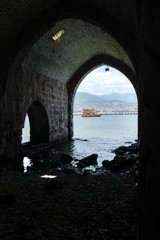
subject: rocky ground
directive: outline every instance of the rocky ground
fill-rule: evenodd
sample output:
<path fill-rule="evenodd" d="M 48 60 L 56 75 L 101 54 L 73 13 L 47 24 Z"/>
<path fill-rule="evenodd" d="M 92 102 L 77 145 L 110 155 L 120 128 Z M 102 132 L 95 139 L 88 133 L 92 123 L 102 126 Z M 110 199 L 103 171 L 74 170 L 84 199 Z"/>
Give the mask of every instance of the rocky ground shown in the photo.
<path fill-rule="evenodd" d="M 55 168 L 49 173 L 57 178 L 41 178 L 42 173 L 34 171 L 24 173 L 16 170 L 10 170 L 3 168 L 0 174 L 0 239 L 9 240 L 22 240 L 43 239 L 48 240 L 52 239 L 59 240 L 101 240 L 129 240 L 136 239 L 137 225 L 137 185 L 133 176 L 118 172 L 104 171 L 99 175 L 88 175 L 76 174 L 72 171 L 60 171 Z"/>

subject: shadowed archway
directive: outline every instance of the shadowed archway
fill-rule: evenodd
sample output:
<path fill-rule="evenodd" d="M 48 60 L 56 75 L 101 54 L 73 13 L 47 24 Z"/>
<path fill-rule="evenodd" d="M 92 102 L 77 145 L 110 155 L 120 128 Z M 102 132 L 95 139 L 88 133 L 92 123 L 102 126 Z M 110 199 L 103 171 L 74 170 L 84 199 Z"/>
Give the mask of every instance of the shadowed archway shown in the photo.
<path fill-rule="evenodd" d="M 126 64 L 119 60 L 113 57 L 106 54 L 99 54 L 84 63 L 72 76 L 69 80 L 67 84 L 68 96 L 68 112 L 71 113 L 67 116 L 69 116 L 68 123 L 69 135 L 70 139 L 73 135 L 73 108 L 74 98 L 78 87 L 88 73 L 99 66 L 105 65 L 110 66 L 118 70 L 127 77 L 130 82 L 132 85 L 135 91 L 137 96 L 137 100 L 139 99 L 137 85 L 137 80 L 136 73 L 132 64 L 132 68 L 128 67 Z M 140 121 L 138 118 L 138 135 L 139 137 L 139 127 Z M 140 116 L 139 111 L 138 113 L 138 117 Z"/>
<path fill-rule="evenodd" d="M 47 113 L 44 107 L 41 102 L 37 101 L 35 101 L 30 107 L 28 111 L 28 113 L 30 124 L 30 142 L 33 143 L 37 143 L 48 142 L 49 140 L 49 126 Z"/>

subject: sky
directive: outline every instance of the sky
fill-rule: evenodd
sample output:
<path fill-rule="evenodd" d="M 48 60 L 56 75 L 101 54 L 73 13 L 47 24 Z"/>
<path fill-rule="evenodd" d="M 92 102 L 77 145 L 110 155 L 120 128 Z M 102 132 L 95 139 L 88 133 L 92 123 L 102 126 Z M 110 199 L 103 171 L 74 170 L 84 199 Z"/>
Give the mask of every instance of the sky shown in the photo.
<path fill-rule="evenodd" d="M 82 81 L 77 90 L 79 92 L 87 92 L 91 94 L 99 95 L 115 93 L 135 93 L 135 91 L 131 83 L 126 76 L 119 71 L 111 67 L 109 67 L 109 71 L 105 71 L 105 68 L 109 66 L 102 66 L 97 68 L 88 74 Z"/>

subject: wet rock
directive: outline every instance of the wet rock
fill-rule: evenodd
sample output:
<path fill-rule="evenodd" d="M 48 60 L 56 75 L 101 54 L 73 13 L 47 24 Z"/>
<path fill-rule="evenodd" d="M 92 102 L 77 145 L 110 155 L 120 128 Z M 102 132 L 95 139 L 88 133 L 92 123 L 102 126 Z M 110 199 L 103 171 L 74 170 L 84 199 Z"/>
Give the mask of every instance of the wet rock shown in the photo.
<path fill-rule="evenodd" d="M 112 172 L 118 173 L 119 172 L 130 172 L 131 169 L 135 169 L 133 167 L 137 161 L 138 159 L 138 148 L 137 144 L 133 144 L 127 147 L 125 146 L 120 146 L 120 147 L 113 151 L 116 155 L 112 161 L 104 160 L 102 163 L 103 167 L 111 171 Z"/>
<path fill-rule="evenodd" d="M 83 174 L 84 175 L 90 175 L 91 171 L 88 169 L 84 169 Z"/>
<path fill-rule="evenodd" d="M 89 141 L 86 139 L 81 139 L 77 138 L 75 140 L 85 141 Z"/>
<path fill-rule="evenodd" d="M 66 168 L 62 171 L 65 173 L 70 174 L 78 174 L 82 175 L 82 171 L 79 170 L 79 169 L 72 167 L 74 168 Z"/>
<path fill-rule="evenodd" d="M 110 169 L 111 164 L 112 165 L 111 161 L 107 160 L 104 160 L 102 163 L 103 167 L 107 169 Z"/>
<path fill-rule="evenodd" d="M 116 173 L 128 168 L 132 167 L 135 161 L 135 160 L 131 158 L 127 159 L 124 157 L 117 157 L 117 156 L 111 161 L 106 160 L 102 162 L 103 166 L 104 167 L 109 170 Z"/>
<path fill-rule="evenodd" d="M 72 157 L 68 154 L 61 154 L 60 161 L 61 162 L 65 164 L 66 164 L 70 163 L 73 159 L 73 157 Z"/>
<path fill-rule="evenodd" d="M 116 154 L 117 155 L 122 155 L 127 152 L 135 154 L 138 153 L 138 144 L 136 143 L 134 144 L 129 145 L 131 146 L 121 146 L 114 150 L 112 152 Z"/>
<path fill-rule="evenodd" d="M 92 165 L 97 165 L 98 164 L 97 161 L 98 155 L 97 154 L 93 154 L 91 155 L 90 155 L 80 160 L 79 163 L 86 165 L 84 166 L 86 167 Z"/>
<path fill-rule="evenodd" d="M 138 172 L 139 162 L 137 159 L 135 163 L 132 167 L 132 169 L 131 167 L 128 174 L 132 176 L 134 179 L 135 183 L 138 183 Z"/>
<path fill-rule="evenodd" d="M 55 150 L 56 149 L 51 149 L 50 152 L 50 159 L 54 162 L 56 162 L 60 160 L 61 154 L 60 152 Z"/>
<path fill-rule="evenodd" d="M 60 167 L 56 167 L 58 168 L 53 168 L 48 171 L 47 174 L 51 175 L 57 173 L 58 172 L 62 172 L 64 170 Z"/>
<path fill-rule="evenodd" d="M 61 168 L 62 166 L 61 162 L 60 161 L 56 161 L 51 164 L 51 168 Z"/>
<path fill-rule="evenodd" d="M 40 158 L 40 153 L 38 152 L 33 152 L 29 154 L 28 155 L 27 157 L 33 160 L 39 160 Z"/>
<path fill-rule="evenodd" d="M 109 175 L 110 174 L 110 170 L 105 169 L 102 167 L 98 167 L 100 168 L 96 168 L 96 171 L 91 173 L 91 174 L 95 176 L 98 175 L 104 175 L 108 174 Z"/>
<path fill-rule="evenodd" d="M 126 152 L 128 151 L 128 147 L 126 146 L 121 146 L 116 149 L 111 152 L 114 153 L 117 155 L 122 155 Z"/>
<path fill-rule="evenodd" d="M 77 166 L 80 170 L 81 169 L 85 167 L 85 164 L 80 162 L 78 164 L 77 162 Z"/>

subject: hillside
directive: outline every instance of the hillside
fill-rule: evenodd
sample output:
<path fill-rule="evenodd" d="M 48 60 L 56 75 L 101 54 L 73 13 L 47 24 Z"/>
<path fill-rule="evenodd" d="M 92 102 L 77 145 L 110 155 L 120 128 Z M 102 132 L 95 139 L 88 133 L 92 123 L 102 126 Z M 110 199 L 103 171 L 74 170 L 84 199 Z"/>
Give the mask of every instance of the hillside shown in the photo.
<path fill-rule="evenodd" d="M 137 113 L 137 99 L 135 94 L 119 94 L 115 93 L 108 95 L 95 95 L 87 93 L 81 92 L 77 92 L 74 102 L 74 113 L 81 113 L 83 108 L 93 108 L 102 112 L 103 113 L 110 113 L 114 114 L 123 113 Z"/>
<path fill-rule="evenodd" d="M 137 102 L 137 98 L 136 94 L 132 93 L 134 94 L 125 94 L 115 93 L 111 93 L 113 94 L 103 95 L 99 95 L 99 97 L 105 100 L 110 101 L 114 100 L 123 101 L 129 103 L 135 103 Z"/>
<path fill-rule="evenodd" d="M 107 95 L 95 95 L 83 92 L 77 92 L 74 101 L 74 107 L 77 108 L 86 106 L 91 107 L 95 106 L 96 107 L 101 107 L 103 106 L 115 104 L 128 106 L 134 104 L 134 105 L 137 104 L 136 94 L 119 94 L 115 93 Z"/>
<path fill-rule="evenodd" d="M 87 106 L 85 105 L 90 106 L 102 106 L 106 101 L 106 100 L 96 95 L 88 94 L 90 93 L 81 92 L 77 92 L 74 100 L 74 106 L 76 107 Z"/>

